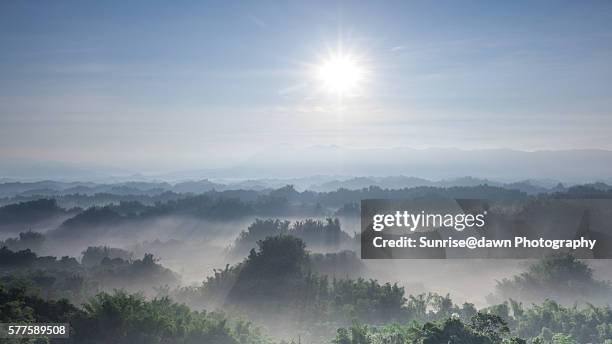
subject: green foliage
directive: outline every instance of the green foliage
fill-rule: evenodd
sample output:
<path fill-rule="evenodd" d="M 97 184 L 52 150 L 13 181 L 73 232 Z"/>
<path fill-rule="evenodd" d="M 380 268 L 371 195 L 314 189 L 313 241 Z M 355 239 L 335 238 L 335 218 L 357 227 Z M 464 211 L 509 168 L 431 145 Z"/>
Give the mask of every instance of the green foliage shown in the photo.
<path fill-rule="evenodd" d="M 241 272 L 241 277 L 262 279 L 263 278 L 282 278 L 293 275 L 300 276 L 304 274 L 308 263 L 308 255 L 305 249 L 306 245 L 301 239 L 292 236 L 282 235 L 267 238 L 258 242 L 259 251 L 252 249 L 247 259 L 247 263 Z"/>
<path fill-rule="evenodd" d="M 496 284 L 496 293 L 490 301 L 497 301 L 511 298 L 531 302 L 539 302 L 545 298 L 549 298 L 572 303 L 576 300 L 577 295 L 583 297 L 583 302 L 587 300 L 591 301 L 595 300 L 607 303 L 612 300 L 612 288 L 608 282 L 598 281 L 593 278 L 593 272 L 591 268 L 571 255 L 554 255 L 542 259 L 530 266 L 527 271 L 510 279 L 504 279 Z"/>
<path fill-rule="evenodd" d="M 321 339 L 329 336 L 339 327 L 346 327 L 354 322 L 377 326 L 406 322 L 431 323 L 418 331 L 420 340 L 433 343 L 437 340 L 472 343 L 524 343 L 512 334 L 524 338 L 534 338 L 541 336 L 542 340 L 552 341 L 554 333 L 568 334 L 582 343 L 603 343 L 612 334 L 612 321 L 609 309 L 591 306 L 587 309 L 565 308 L 551 301 L 525 310 L 520 302 L 510 300 L 478 311 L 473 304 L 455 305 L 449 295 L 441 295 L 433 293 L 405 296 L 403 288 L 392 283 L 381 284 L 374 280 L 356 279 L 330 279 L 311 274 L 313 256 L 306 252 L 303 240 L 287 235 L 280 235 L 258 242 L 259 250 L 252 250 L 249 256 L 240 264 L 217 271 L 199 288 L 193 288 L 174 295 L 180 299 L 195 304 L 194 300 L 220 297 L 227 309 L 243 312 L 275 331 L 275 326 L 289 326 L 305 334 L 304 339 Z M 380 337 L 380 333 L 369 328 L 365 337 L 360 335 L 364 328 L 355 328 L 338 333 L 336 340 L 341 343 L 349 340 L 359 342 L 373 333 Z M 582 263 L 569 260 L 562 260 L 564 267 L 568 262 L 585 276 L 589 276 Z M 542 266 L 560 270 L 556 260 L 545 260 Z M 541 267 L 533 267 L 529 273 L 544 274 Z M 542 336 L 542 328 L 550 328 L 550 334 Z M 273 314 L 266 318 L 260 314 Z"/>
<path fill-rule="evenodd" d="M 291 230 L 291 235 L 295 236 L 302 239 L 310 246 L 338 246 L 344 241 L 350 240 L 349 236 L 341 230 L 340 221 L 336 218 L 327 218 L 325 222 L 317 220 L 309 219 L 295 222 Z"/>
<path fill-rule="evenodd" d="M 232 253 L 238 256 L 244 254 L 256 246 L 256 243 L 269 237 L 287 234 L 301 239 L 308 244 L 309 247 L 337 247 L 352 240 L 350 236 L 341 230 L 339 219 L 328 218 L 324 221 L 312 219 L 308 219 L 301 221 L 297 221 L 292 224 L 290 222 L 277 219 L 265 219 L 267 220 L 256 219 L 246 230 L 241 232 L 232 247 Z"/>
<path fill-rule="evenodd" d="M 608 306 L 604 307 L 597 307 L 590 305 L 585 308 L 581 309 L 576 306 L 570 307 L 564 307 L 551 300 L 547 300 L 540 305 L 534 305 L 530 308 L 523 311 L 521 315 L 516 317 L 515 331 L 518 335 L 526 337 L 535 337 L 539 336 L 545 340 L 552 340 L 555 333 L 560 333 L 568 335 L 581 343 L 604 343 L 605 340 L 612 339 L 612 311 Z"/>
<path fill-rule="evenodd" d="M 45 297 L 58 299 L 67 298 L 78 305 L 101 290 L 111 290 L 115 288 L 130 288 L 143 290 L 162 285 L 178 285 L 178 278 L 173 272 L 161 266 L 151 254 L 145 254 L 143 258 L 129 261 L 118 258 L 111 259 L 107 257 L 103 258 L 99 265 L 89 266 L 81 265 L 75 258 L 65 257 L 58 258 L 50 256 L 40 257 L 29 250 L 14 252 L 3 246 L 0 250 L 0 282 L 6 285 L 27 285 L 39 290 Z M 110 252 L 114 252 L 111 248 Z"/>
<path fill-rule="evenodd" d="M 408 310 L 404 308 L 404 289 L 395 284 L 380 284 L 373 280 L 358 279 L 354 280 L 342 279 L 329 280 L 327 276 L 319 276 L 312 273 L 310 255 L 305 249 L 305 244 L 301 239 L 288 235 L 282 235 L 267 238 L 258 242 L 259 250 L 253 250 L 242 264 L 215 271 L 215 276 L 210 278 L 199 288 L 183 288 L 172 294 L 178 299 L 189 304 L 202 304 L 202 300 L 221 299 L 225 308 L 248 314 L 273 330 L 283 331 L 288 326 L 309 333 L 308 339 L 324 338 L 332 334 L 338 326 L 345 326 L 355 321 L 373 324 L 382 324 L 400 320 L 408 316 Z"/>
<path fill-rule="evenodd" d="M 175 303 L 166 298 L 147 300 L 139 294 L 128 294 L 120 290 L 113 294 L 103 293 L 96 295 L 81 309 L 77 309 L 66 300 L 54 301 L 44 300 L 26 288 L 6 288 L 0 285 L 0 322 L 37 323 L 69 323 L 71 327 L 70 338 L 61 342 L 84 344 L 153 344 L 157 343 L 190 344 L 202 343 L 221 344 L 265 344 L 271 342 L 250 323 L 242 321 L 233 321 L 218 313 L 196 312 L 192 311 L 186 306 Z M 27 341 L 15 341 L 15 343 L 47 343 L 44 339 Z"/>
<path fill-rule="evenodd" d="M 10 268 L 25 267 L 30 266 L 36 262 L 37 258 L 36 254 L 32 252 L 28 249 L 16 252 L 13 251 L 4 246 L 5 247 L 0 248 L 0 267 L 5 269 Z"/>
<path fill-rule="evenodd" d="M 246 231 L 241 231 L 236 239 L 232 248 L 233 253 L 237 255 L 248 251 L 255 246 L 257 241 L 265 239 L 266 237 L 275 236 L 288 233 L 289 231 L 290 221 L 282 221 L 278 219 L 268 219 L 264 220 L 260 219 L 256 219 L 253 223 L 249 225 Z"/>
<path fill-rule="evenodd" d="M 282 328 L 291 324 L 290 338 L 300 337 L 307 341 L 324 341 L 336 333 L 333 342 L 337 344 L 370 343 L 374 344 L 417 343 L 524 344 L 527 337 L 534 344 L 567 344 L 580 343 L 609 344 L 612 337 L 612 312 L 609 307 L 565 307 L 551 301 L 525 309 L 522 304 L 513 300 L 477 311 L 473 304 L 455 305 L 450 297 L 431 293 L 405 297 L 403 289 L 390 283 L 380 284 L 373 280 L 332 280 L 311 274 L 308 269 L 310 257 L 301 239 L 284 235 L 261 240 L 259 247 L 241 264 L 216 271 L 198 291 L 200 297 L 209 297 L 224 290 L 231 290 L 225 306 L 228 310 L 239 309 L 274 331 L 276 321 Z M 0 322 L 70 322 L 73 327 L 71 342 L 88 344 L 109 343 L 241 343 L 258 344 L 268 342 L 250 323 L 232 321 L 217 313 L 195 312 L 166 298 L 147 300 L 142 296 L 118 292 L 114 294 L 102 293 L 91 299 L 81 311 L 66 301 L 53 301 L 37 296 L 34 290 L 28 289 L 18 279 L 12 279 L 9 286 L 0 286 Z M 42 293 L 58 281 L 42 271 L 39 276 L 31 276 L 29 282 L 35 282 Z M 139 261 L 138 266 L 155 266 L 155 259 L 150 255 Z M 107 257 L 100 267 L 113 262 Z M 264 314 L 273 314 L 272 318 L 262 319 Z"/>
<path fill-rule="evenodd" d="M 143 289 L 152 285 L 174 285 L 178 284 L 178 277 L 170 270 L 159 264 L 157 259 L 151 254 L 145 254 L 143 258 L 129 261 L 124 260 L 120 258 L 112 258 L 107 257 L 103 258 L 99 265 L 91 267 L 88 271 L 88 276 L 98 283 L 106 289 L 113 288 L 122 288 Z"/>
<path fill-rule="evenodd" d="M 70 340 L 75 343 L 90 344 L 115 343 L 119 344 L 192 343 L 231 344 L 261 344 L 269 342 L 259 332 L 248 323 L 242 322 L 231 322 L 221 314 L 191 311 L 187 306 L 175 303 L 167 298 L 155 299 L 148 301 L 139 295 L 117 292 L 113 294 L 101 293 L 84 306 L 84 311 L 78 314 L 70 321 L 74 329 Z"/>
<path fill-rule="evenodd" d="M 310 253 L 310 265 L 313 272 L 319 275 L 324 275 L 332 277 L 342 278 L 357 277 L 363 274 L 365 267 L 364 263 L 354 251 L 346 250 L 343 251 L 323 254 L 319 253 Z"/>
<path fill-rule="evenodd" d="M 0 207 L 0 225 L 18 224 L 25 223 L 31 223 L 39 221 L 42 221 L 51 217 L 65 214 L 65 210 L 58 206 L 56 200 L 52 199 L 37 199 L 28 201 L 15 203 Z"/>
<path fill-rule="evenodd" d="M 510 333 L 510 330 L 506 323 L 500 316 L 488 313 L 478 313 L 471 318 L 470 325 L 471 328 L 479 333 L 484 335 L 489 338 L 494 342 L 499 342 Z"/>
<path fill-rule="evenodd" d="M 82 252 L 82 257 L 81 261 L 83 265 L 90 267 L 100 264 L 104 258 L 108 258 L 112 259 L 117 258 L 128 261 L 132 259 L 132 253 L 121 249 L 104 246 L 99 246 L 93 247 L 89 246 L 86 250 Z"/>
<path fill-rule="evenodd" d="M 526 340 L 510 335 L 508 327 L 502 319 L 497 316 L 479 313 L 467 324 L 455 317 L 451 317 L 438 321 L 430 322 L 420 325 L 413 323 L 406 325 L 390 325 L 377 327 L 354 325 L 349 328 L 341 328 L 337 330 L 336 337 L 332 340 L 332 344 L 401 344 L 405 343 L 426 344 L 444 344 L 448 343 L 459 344 L 526 344 Z"/>
<path fill-rule="evenodd" d="M 4 323 L 15 322 L 55 322 L 57 323 L 66 322 L 77 312 L 76 308 L 64 299 L 57 301 L 48 301 L 41 298 L 33 291 L 24 286 L 17 286 L 8 288 L 0 283 L 0 322 Z"/>

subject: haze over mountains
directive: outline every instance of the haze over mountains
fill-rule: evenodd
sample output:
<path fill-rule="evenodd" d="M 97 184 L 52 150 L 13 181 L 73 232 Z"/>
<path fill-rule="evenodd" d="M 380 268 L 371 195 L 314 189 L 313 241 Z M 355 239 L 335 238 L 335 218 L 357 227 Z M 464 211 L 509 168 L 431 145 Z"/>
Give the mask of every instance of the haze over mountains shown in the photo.
<path fill-rule="evenodd" d="M 0 197 L 25 197 L 40 196 L 48 197 L 79 194 L 84 195 L 104 194 L 123 195 L 157 195 L 167 192 L 172 192 L 180 194 L 198 194 L 210 191 L 245 190 L 263 191 L 277 189 L 286 185 L 292 185 L 298 190 L 307 190 L 321 192 L 328 192 L 340 189 L 357 190 L 374 186 L 386 189 L 398 189 L 422 186 L 443 187 L 487 185 L 522 191 L 528 194 L 536 194 L 550 192 L 563 191 L 569 184 L 565 185 L 553 180 L 526 180 L 509 183 L 504 183 L 490 180 L 471 177 L 466 177 L 435 181 L 420 178 L 403 176 L 375 177 L 357 177 L 317 176 L 308 178 L 278 179 L 255 179 L 225 183 L 215 182 L 205 179 L 173 183 L 165 182 L 130 182 L 108 183 L 80 182 L 67 182 L 47 180 L 34 182 L 22 182 L 6 181 L 0 184 Z M 598 188 L 608 189 L 606 183 L 600 183 Z"/>
<path fill-rule="evenodd" d="M 169 196 L 181 194 L 200 194 L 213 191 L 249 190 L 253 192 L 262 192 L 267 193 L 291 185 L 298 191 L 331 192 L 343 189 L 354 190 L 360 190 L 375 187 L 392 190 L 420 187 L 448 188 L 453 187 L 474 187 L 484 185 L 519 191 L 529 195 L 533 195 L 566 191 L 575 184 L 563 184 L 558 181 L 546 179 L 528 179 L 520 181 L 506 183 L 485 179 L 470 177 L 457 178 L 434 181 L 420 178 L 404 176 L 370 177 L 315 176 L 306 178 L 278 179 L 255 179 L 223 183 L 210 181 L 206 179 L 172 183 L 155 181 L 150 182 L 136 181 L 111 183 L 77 182 L 67 182 L 47 180 L 34 182 L 22 182 L 6 181 L 0 184 L 0 197 L 9 200 L 13 198 L 32 199 L 39 197 L 58 197 L 68 195 L 78 195 L 89 196 L 103 194 L 121 196 L 138 196 L 155 197 L 165 194 Z M 611 189 L 610 183 L 598 182 L 579 185 L 587 185 L 599 190 L 606 191 Z"/>
<path fill-rule="evenodd" d="M 554 184 L 558 182 L 569 183 L 610 182 L 609 171 L 612 171 L 612 150 L 595 150 L 522 151 L 506 149 L 467 150 L 449 148 L 437 148 L 419 149 L 407 148 L 371 149 L 349 148 L 337 146 L 317 146 L 306 148 L 279 146 L 272 150 L 268 149 L 245 160 L 228 157 L 227 161 L 242 161 L 224 166 L 211 163 L 204 158 L 190 167 L 180 170 L 163 166 L 94 166 L 64 162 L 53 162 L 4 159 L 0 164 L 1 181 L 32 181 L 49 180 L 109 183 L 132 181 L 154 181 L 175 182 L 208 179 L 224 184 L 230 184 L 251 179 L 268 180 L 256 182 L 254 187 L 276 187 L 287 182 L 277 183 L 275 179 L 296 179 L 294 184 L 300 189 L 329 182 L 335 179 L 341 180 L 359 176 L 409 176 L 430 180 L 447 180 L 469 176 L 507 183 L 530 179 L 544 179 Z M 408 183 L 404 186 L 428 185 L 425 181 L 415 180 L 411 181 L 401 180 L 399 184 Z M 389 183 L 395 185 L 392 180 L 385 180 L 382 184 Z M 216 186 L 203 186 L 207 190 Z M 364 185 L 358 181 L 353 182 Z"/>

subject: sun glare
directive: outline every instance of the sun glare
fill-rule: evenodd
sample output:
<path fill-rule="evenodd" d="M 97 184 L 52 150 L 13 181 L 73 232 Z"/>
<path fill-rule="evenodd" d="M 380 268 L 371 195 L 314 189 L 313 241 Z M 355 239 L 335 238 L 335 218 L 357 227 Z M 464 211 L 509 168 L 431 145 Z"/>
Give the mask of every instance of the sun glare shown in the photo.
<path fill-rule="evenodd" d="M 330 57 L 322 62 L 318 67 L 316 71 L 316 77 L 321 83 L 325 91 L 341 95 L 349 95 L 355 92 L 360 84 L 363 80 L 365 72 L 356 57 L 348 55 L 337 55 Z"/>

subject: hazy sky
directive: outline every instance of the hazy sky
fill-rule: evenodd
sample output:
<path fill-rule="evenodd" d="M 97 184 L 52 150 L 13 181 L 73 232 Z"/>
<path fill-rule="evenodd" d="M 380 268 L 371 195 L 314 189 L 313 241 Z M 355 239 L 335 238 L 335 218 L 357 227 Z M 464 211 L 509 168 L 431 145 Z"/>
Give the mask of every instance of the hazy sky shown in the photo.
<path fill-rule="evenodd" d="M 0 1 L 0 157 L 4 159 L 57 161 L 148 169 L 174 169 L 231 165 L 279 145 L 302 147 L 330 145 L 353 147 L 431 147 L 541 149 L 594 148 L 612 149 L 612 2 L 608 1 L 396 1 L 274 1 L 95 1 Z M 314 72 L 341 45 L 345 54 L 355 58 L 364 75 L 355 93 L 339 101 L 334 93 L 322 91 Z"/>

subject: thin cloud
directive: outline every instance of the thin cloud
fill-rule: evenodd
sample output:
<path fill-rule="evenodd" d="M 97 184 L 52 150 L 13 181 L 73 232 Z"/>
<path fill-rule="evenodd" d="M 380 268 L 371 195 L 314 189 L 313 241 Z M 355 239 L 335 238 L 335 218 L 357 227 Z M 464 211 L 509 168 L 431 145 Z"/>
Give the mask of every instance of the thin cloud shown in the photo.
<path fill-rule="evenodd" d="M 267 27 L 267 23 L 257 16 L 251 13 L 247 13 L 247 18 L 254 24 L 259 27 L 263 28 Z"/>

